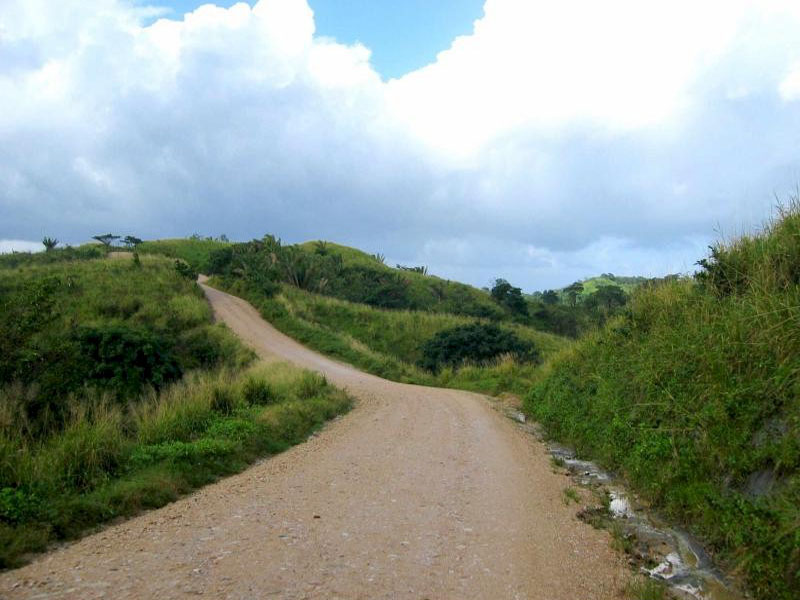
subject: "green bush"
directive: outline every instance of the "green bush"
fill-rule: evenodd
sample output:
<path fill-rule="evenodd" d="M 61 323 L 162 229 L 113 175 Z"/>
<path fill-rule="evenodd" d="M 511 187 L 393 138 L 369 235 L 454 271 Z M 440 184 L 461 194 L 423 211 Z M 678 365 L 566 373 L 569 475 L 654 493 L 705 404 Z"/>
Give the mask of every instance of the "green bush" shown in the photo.
<path fill-rule="evenodd" d="M 422 357 L 418 363 L 420 367 L 436 373 L 444 366 L 459 366 L 467 362 L 483 364 L 505 354 L 513 355 L 522 361 L 533 362 L 538 361 L 538 353 L 532 343 L 520 339 L 513 332 L 502 329 L 493 324 L 473 323 L 439 332 L 421 346 Z"/>
<path fill-rule="evenodd" d="M 183 277 L 192 281 L 196 280 L 198 275 L 197 270 L 181 259 L 176 259 L 174 264 L 176 272 Z"/>
<path fill-rule="evenodd" d="M 148 384 L 158 388 L 181 377 L 181 369 L 174 355 L 171 343 L 165 338 L 147 330 L 121 325 L 112 325 L 103 327 L 85 327 L 76 332 L 75 337 L 81 352 L 87 361 L 88 371 L 86 379 L 98 385 L 110 388 L 125 396 L 137 394 Z"/>
<path fill-rule="evenodd" d="M 34 493 L 20 489 L 8 487 L 0 488 L 0 522 L 4 522 L 12 524 L 28 521 L 41 513 L 41 500 Z"/>

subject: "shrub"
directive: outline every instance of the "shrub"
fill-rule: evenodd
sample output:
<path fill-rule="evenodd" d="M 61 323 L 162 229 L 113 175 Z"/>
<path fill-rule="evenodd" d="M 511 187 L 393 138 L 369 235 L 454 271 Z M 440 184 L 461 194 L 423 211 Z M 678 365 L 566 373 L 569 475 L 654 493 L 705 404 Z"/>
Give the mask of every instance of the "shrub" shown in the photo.
<path fill-rule="evenodd" d="M 179 364 L 173 355 L 171 346 L 166 339 L 152 332 L 123 325 L 109 325 L 111 326 L 84 327 L 74 334 L 83 355 L 90 365 L 87 379 L 104 387 L 108 387 L 125 395 L 131 395 L 139 392 L 145 385 L 152 385 L 157 388 L 180 377 L 182 373 Z"/>
<path fill-rule="evenodd" d="M 223 324 L 217 324 L 212 326 L 202 326 L 183 332 L 178 338 L 176 349 L 179 353 L 181 366 L 186 370 L 198 368 L 208 369 L 222 365 L 233 368 L 242 367 L 249 363 L 254 357 L 254 352 L 242 345 L 232 332 Z"/>
<path fill-rule="evenodd" d="M 261 406 L 271 404 L 278 400 L 272 387 L 267 381 L 253 378 L 247 378 L 244 383 L 242 389 L 242 395 L 247 404 L 253 406 Z"/>
<path fill-rule="evenodd" d="M 174 264 L 175 266 L 175 270 L 182 276 L 190 280 L 196 280 L 198 275 L 197 271 L 186 262 L 180 259 L 176 259 Z"/>
<path fill-rule="evenodd" d="M 475 323 L 456 327 L 439 332 L 421 346 L 422 357 L 417 363 L 423 368 L 435 372 L 445 365 L 458 366 L 466 362 L 484 363 L 505 354 L 513 355 L 519 360 L 529 362 L 538 362 L 538 353 L 532 343 L 520 339 L 512 332 L 500 328 L 493 324 Z"/>

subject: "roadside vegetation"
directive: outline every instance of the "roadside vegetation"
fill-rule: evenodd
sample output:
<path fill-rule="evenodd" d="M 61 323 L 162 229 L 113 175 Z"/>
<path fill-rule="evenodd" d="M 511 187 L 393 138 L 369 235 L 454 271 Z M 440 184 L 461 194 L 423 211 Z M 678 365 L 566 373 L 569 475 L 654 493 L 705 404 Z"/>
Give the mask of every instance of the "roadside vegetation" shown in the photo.
<path fill-rule="evenodd" d="M 526 408 L 554 437 L 575 447 L 580 453 L 622 473 L 645 500 L 704 538 L 715 553 L 744 576 L 755 598 L 795 599 L 800 583 L 800 207 L 794 203 L 761 233 L 714 245 L 696 277 L 676 279 L 638 288 L 623 314 L 558 354 L 543 367 L 539 379 L 525 399 Z"/>
<path fill-rule="evenodd" d="M 249 366 L 254 357 L 225 326 L 212 324 L 210 308 L 193 280 L 186 277 L 184 262 L 156 256 L 95 259 L 95 252 L 81 254 L 57 248 L 36 255 L 0 257 L 0 539 L 0 568 L 20 564 L 30 552 L 43 550 L 51 541 L 72 538 L 100 523 L 172 501 L 185 492 L 243 468 L 257 457 L 277 452 L 304 439 L 324 421 L 348 409 L 350 400 L 317 375 L 282 364 Z"/>
<path fill-rule="evenodd" d="M 23 298 L 21 306 L 36 307 L 27 313 L 10 304 L 3 327 L 18 337 L 8 337 L 0 366 L 7 381 L 0 404 L 9 415 L 28 407 L 47 384 L 47 375 L 35 376 L 37 364 L 59 365 L 47 340 L 63 339 L 101 364 L 103 351 L 88 355 L 85 347 L 146 346 L 159 354 L 158 368 L 114 382 L 113 370 L 89 371 L 63 391 L 62 415 L 33 427 L 5 425 L 26 420 L 0 415 L 2 465 L 20 461 L 14 476 L 0 482 L 0 530 L 9 540 L 26 539 L 9 531 L 29 532 L 25 549 L 74 533 L 37 513 L 48 493 L 33 490 L 32 481 L 61 482 L 58 467 L 49 475 L 22 475 L 77 453 L 54 449 L 89 422 L 121 436 L 114 459 L 69 484 L 47 483 L 67 499 L 103 497 L 104 516 L 88 519 L 93 523 L 151 504 L 150 492 L 132 493 L 129 500 L 106 500 L 118 486 L 149 490 L 152 477 L 175 476 L 174 493 L 198 484 L 181 457 L 210 456 L 204 482 L 246 463 L 250 456 L 274 451 L 260 426 L 269 420 L 276 449 L 303 437 L 326 418 L 347 408 L 347 399 L 320 380 L 284 366 L 241 371 L 248 357 L 224 329 L 214 325 L 191 280 L 197 271 L 211 273 L 211 284 L 248 300 L 278 329 L 312 348 L 364 370 L 397 381 L 524 397 L 525 410 L 555 438 L 621 475 L 645 501 L 704 540 L 714 555 L 744 577 L 754 598 L 788 600 L 800 589 L 800 333 L 800 207 L 794 203 L 759 234 L 715 245 L 695 276 L 652 279 L 608 275 L 529 295 L 502 278 L 483 290 L 428 275 L 426 266 L 387 266 L 383 257 L 324 242 L 287 246 L 271 235 L 245 244 L 200 238 L 136 244 L 139 253 L 166 254 L 177 261 L 145 256 L 142 260 L 93 261 L 97 249 L 53 249 L 33 257 L 18 255 L 0 257 L 0 297 Z M 112 303 L 96 278 L 76 287 L 57 270 L 84 264 L 123 269 L 133 280 L 117 289 Z M 168 297 L 131 302 L 138 269 L 162 269 Z M 182 406 L 196 401 L 206 417 L 196 429 L 177 427 L 193 419 L 163 416 L 168 425 L 149 425 L 142 415 L 159 420 L 154 406 Z M 177 340 L 193 339 L 192 330 L 205 331 L 197 340 L 217 340 L 206 353 Z M 92 294 L 61 314 L 51 315 L 51 306 L 70 307 L 68 295 L 80 289 Z M 229 454 L 229 441 L 252 426 L 258 434 Z M 660 597 L 664 589 L 644 580 L 634 592 L 642 597 Z M 289 435 L 268 414 L 285 404 Z M 36 335 L 24 334 L 26 323 L 35 323 Z M 160 437 L 147 433 L 160 427 L 169 432 Z M 99 441 L 89 454 L 103 457 Z"/>
<path fill-rule="evenodd" d="M 159 255 L 182 260 L 196 272 L 208 273 L 210 255 L 217 250 L 229 247 L 230 243 L 224 235 L 218 238 L 204 237 L 194 235 L 185 239 L 169 239 L 150 241 L 143 241 L 136 246 L 138 253 L 145 255 Z"/>
<path fill-rule="evenodd" d="M 473 338 L 472 353 L 468 349 L 457 362 L 439 360 L 439 351 L 430 343 L 438 335 L 461 336 L 463 328 L 490 321 L 460 315 L 416 310 L 392 310 L 341 300 L 302 290 L 288 284 L 280 284 L 267 294 L 243 278 L 214 276 L 209 283 L 246 299 L 258 309 L 265 318 L 281 331 L 314 349 L 354 365 L 366 371 L 395 381 L 464 389 L 496 395 L 505 392 L 523 394 L 529 389 L 540 359 L 564 347 L 568 342 L 562 338 L 511 322 L 496 324 L 499 334 L 493 333 L 482 340 Z M 494 335 L 521 345 L 516 346 L 500 345 L 487 354 L 482 345 Z M 432 368 L 431 360 L 442 365 Z"/>

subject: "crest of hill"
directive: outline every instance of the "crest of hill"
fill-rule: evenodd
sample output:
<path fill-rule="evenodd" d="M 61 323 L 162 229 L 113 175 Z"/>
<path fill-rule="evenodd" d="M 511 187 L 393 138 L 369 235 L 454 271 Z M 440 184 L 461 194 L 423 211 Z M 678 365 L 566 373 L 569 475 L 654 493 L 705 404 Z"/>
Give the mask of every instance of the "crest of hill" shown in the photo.
<path fill-rule="evenodd" d="M 320 241 L 308 241 L 297 246 L 304 251 L 311 253 L 327 253 L 340 256 L 345 267 L 361 268 L 385 273 L 389 275 L 401 275 L 407 284 L 408 306 L 404 308 L 432 311 L 495 319 L 504 319 L 504 313 L 485 291 L 463 283 L 444 279 L 428 274 L 425 266 L 403 266 L 393 267 L 386 264 L 383 256 L 378 254 L 372 255 L 354 248 L 330 242 Z"/>
<path fill-rule="evenodd" d="M 608 273 L 606 273 L 599 276 L 588 278 L 581 281 L 584 287 L 583 295 L 589 295 L 597 291 L 600 286 L 615 286 L 619 287 L 628 294 L 649 280 L 645 277 L 641 276 L 618 276 Z"/>

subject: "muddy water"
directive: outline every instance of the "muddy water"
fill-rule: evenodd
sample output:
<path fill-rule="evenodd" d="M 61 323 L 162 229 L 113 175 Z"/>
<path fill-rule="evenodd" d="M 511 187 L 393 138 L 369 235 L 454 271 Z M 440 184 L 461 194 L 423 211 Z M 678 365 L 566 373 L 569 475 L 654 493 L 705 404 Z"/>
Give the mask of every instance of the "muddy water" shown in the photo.
<path fill-rule="evenodd" d="M 688 533 L 665 522 L 642 505 L 635 498 L 612 474 L 601 469 L 593 462 L 577 458 L 575 452 L 569 448 L 543 439 L 542 433 L 537 425 L 526 421 L 525 416 L 516 409 L 504 407 L 505 413 L 527 431 L 543 440 L 554 461 L 568 470 L 574 483 L 605 498 L 603 510 L 589 509 L 592 522 L 606 526 L 612 525 L 628 543 L 631 549 L 631 563 L 637 566 L 643 574 L 665 583 L 677 597 L 689 600 L 745 600 L 745 595 L 737 590 L 734 582 L 715 566 L 711 558 L 700 542 Z"/>

